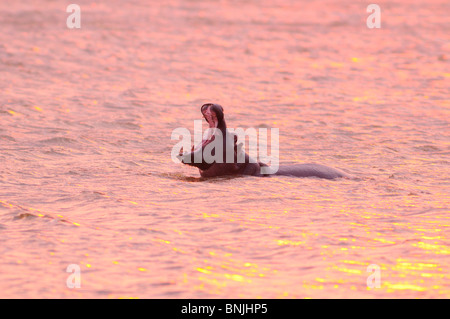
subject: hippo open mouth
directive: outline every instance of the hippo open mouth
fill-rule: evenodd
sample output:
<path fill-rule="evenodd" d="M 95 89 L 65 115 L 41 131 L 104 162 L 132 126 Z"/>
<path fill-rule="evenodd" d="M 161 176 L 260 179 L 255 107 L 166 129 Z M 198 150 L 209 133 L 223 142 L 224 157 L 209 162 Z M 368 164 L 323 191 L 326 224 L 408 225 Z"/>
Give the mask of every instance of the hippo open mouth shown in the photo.
<path fill-rule="evenodd" d="M 202 142 L 197 145 L 192 147 L 191 152 L 185 153 L 183 152 L 183 148 L 180 150 L 178 158 L 185 164 L 197 167 L 201 169 L 206 169 L 212 165 L 212 163 L 207 163 L 203 160 L 199 163 L 195 163 L 195 154 L 203 152 L 203 149 L 209 144 L 215 140 L 217 131 L 222 129 L 226 130 L 226 125 L 223 119 L 224 118 L 223 109 L 220 105 L 216 104 L 208 103 L 201 106 L 201 112 L 209 126 L 203 137 Z"/>
<path fill-rule="evenodd" d="M 203 148 L 207 145 L 215 140 L 216 133 L 217 129 L 222 129 L 218 126 L 224 126 L 222 122 L 223 122 L 223 109 L 220 105 L 216 104 L 208 103 L 201 106 L 201 112 L 209 126 L 208 130 L 206 131 L 201 143 L 196 146 L 192 148 L 192 151 L 198 150 L 199 148 Z"/>
<path fill-rule="evenodd" d="M 194 146 L 193 150 L 197 150 L 199 147 L 203 148 L 208 144 L 215 140 L 215 134 L 219 124 L 218 115 L 217 117 L 217 112 L 222 112 L 224 111 L 217 109 L 221 106 L 219 106 L 215 104 L 204 104 L 201 108 L 201 112 L 209 126 L 209 128 L 206 133 L 201 143 L 195 147 Z"/>
<path fill-rule="evenodd" d="M 223 110 L 219 105 L 213 104 L 204 104 L 201 108 L 201 112 L 205 119 L 209 125 L 210 128 L 217 128 L 218 126 L 219 121 L 218 119 L 217 112 L 219 112 L 223 114 Z"/>

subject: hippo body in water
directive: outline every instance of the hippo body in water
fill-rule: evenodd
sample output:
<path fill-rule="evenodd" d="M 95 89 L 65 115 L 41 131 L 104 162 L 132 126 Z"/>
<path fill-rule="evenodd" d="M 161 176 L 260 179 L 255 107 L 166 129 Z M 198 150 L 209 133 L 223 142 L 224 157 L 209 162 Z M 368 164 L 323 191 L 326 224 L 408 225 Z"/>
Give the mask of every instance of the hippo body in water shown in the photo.
<path fill-rule="evenodd" d="M 181 150 L 178 159 L 184 164 L 190 165 L 198 168 L 202 177 L 212 177 L 228 175 L 241 175 L 264 176 L 277 175 L 303 177 L 316 177 L 328 179 L 333 179 L 343 177 L 350 178 L 350 175 L 340 170 L 323 165 L 311 163 L 305 164 L 281 165 L 276 172 L 266 174 L 261 172 L 261 168 L 266 167 L 270 172 L 270 168 L 265 164 L 254 160 L 242 150 L 242 143 L 237 144 L 237 136 L 227 130 L 223 109 L 219 104 L 204 104 L 201 108 L 201 112 L 208 124 L 211 132 L 221 133 L 223 150 L 233 150 L 233 160 L 228 159 L 225 151 L 223 151 L 223 158 L 221 163 L 215 161 L 209 163 L 201 157 L 202 161 L 195 161 L 196 154 L 203 153 L 206 147 L 215 140 L 217 134 L 211 133 L 196 147 L 193 147 L 192 151 L 185 153 Z"/>

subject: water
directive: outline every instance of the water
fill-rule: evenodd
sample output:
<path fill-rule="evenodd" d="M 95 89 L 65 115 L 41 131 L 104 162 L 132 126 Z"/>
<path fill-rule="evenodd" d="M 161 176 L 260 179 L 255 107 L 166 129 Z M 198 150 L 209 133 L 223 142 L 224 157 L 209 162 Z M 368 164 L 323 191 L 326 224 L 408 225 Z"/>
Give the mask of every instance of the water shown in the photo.
<path fill-rule="evenodd" d="M 79 1 L 83 26 L 78 31 L 66 28 L 66 4 L 56 1 L 1 2 L 0 7 L 0 160 L 0 297 L 8 298 L 444 298 L 450 297 L 449 191 L 450 117 L 449 86 L 450 26 L 448 1 L 380 1 L 382 29 L 366 28 L 366 2 L 325 0 L 316 3 L 293 1 L 166 1 L 162 4 L 143 1 Z M 171 162 L 171 131 L 180 126 L 193 130 L 193 121 L 201 118 L 199 107 L 208 101 L 224 105 L 228 127 L 276 127 L 280 129 L 280 163 L 318 162 L 356 174 L 359 180 L 276 177 L 268 178 L 247 177 L 200 179 L 197 169 Z M 80 266 L 81 288 L 67 288 L 68 265 Z M 367 287 L 368 265 L 379 266 L 380 288 Z"/>

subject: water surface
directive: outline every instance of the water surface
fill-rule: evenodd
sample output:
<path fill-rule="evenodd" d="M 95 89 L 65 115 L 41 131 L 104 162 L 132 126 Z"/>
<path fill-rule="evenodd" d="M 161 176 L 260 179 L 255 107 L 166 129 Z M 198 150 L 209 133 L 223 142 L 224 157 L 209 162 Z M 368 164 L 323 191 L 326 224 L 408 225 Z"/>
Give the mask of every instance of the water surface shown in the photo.
<path fill-rule="evenodd" d="M 67 30 L 64 1 L 1 1 L 0 7 L 0 297 L 8 298 L 450 298 L 449 169 L 450 142 L 449 125 L 450 34 L 449 1 L 381 1 L 382 29 L 366 28 L 366 3 L 359 1 L 175 1 L 78 1 L 82 11 L 82 27 L 78 30 Z M 197 170 L 171 161 L 172 131 L 179 126 L 193 130 L 193 121 L 200 119 L 200 106 L 208 101 L 222 104 L 229 127 L 279 127 L 281 163 L 317 162 L 356 174 L 359 180 L 276 177 L 266 178 L 248 177 L 200 179 Z M 68 265 L 81 266 L 81 289 L 66 287 Z M 381 276 L 380 288 L 367 287 L 368 265 L 378 265 Z"/>

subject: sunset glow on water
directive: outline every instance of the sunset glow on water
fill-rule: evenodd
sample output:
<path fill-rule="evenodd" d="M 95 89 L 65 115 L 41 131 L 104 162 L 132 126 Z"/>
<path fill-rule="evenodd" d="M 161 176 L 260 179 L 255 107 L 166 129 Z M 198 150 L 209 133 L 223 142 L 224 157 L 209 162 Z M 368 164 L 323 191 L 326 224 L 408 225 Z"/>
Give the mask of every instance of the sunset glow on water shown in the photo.
<path fill-rule="evenodd" d="M 450 122 L 450 3 L 446 0 L 418 1 L 381 1 L 381 29 L 369 29 L 366 25 L 368 3 L 361 1 L 303 1 L 292 0 L 180 1 L 80 1 L 81 29 L 67 29 L 65 1 L 0 1 L 0 298 L 450 298 Z M 200 105 L 210 102 L 222 104 L 229 127 L 278 128 L 280 164 L 318 163 L 348 171 L 358 179 L 324 179 L 275 176 L 265 178 L 248 176 L 201 179 L 197 169 L 171 161 L 172 131 L 181 126 L 193 131 L 195 120 L 201 120 Z M 68 288 L 68 265 L 80 266 L 81 288 Z M 379 287 L 368 287 L 369 266 L 374 264 L 380 275 Z"/>

